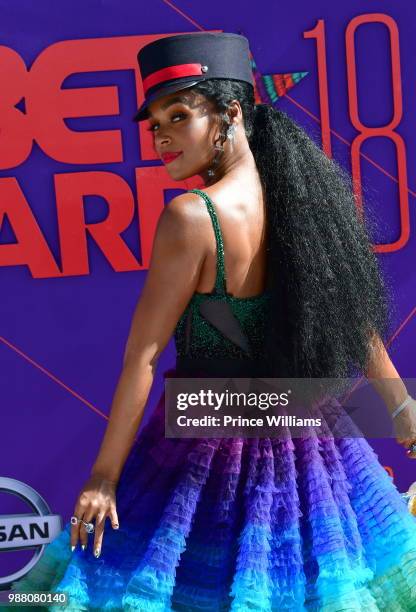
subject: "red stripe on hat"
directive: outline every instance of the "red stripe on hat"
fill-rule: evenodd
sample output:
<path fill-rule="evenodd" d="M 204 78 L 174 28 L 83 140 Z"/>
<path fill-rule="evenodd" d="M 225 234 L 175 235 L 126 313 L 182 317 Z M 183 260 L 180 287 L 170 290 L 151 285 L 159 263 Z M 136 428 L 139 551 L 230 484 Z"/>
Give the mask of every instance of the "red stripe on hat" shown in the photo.
<path fill-rule="evenodd" d="M 148 89 L 162 82 L 181 77 L 199 75 L 203 74 L 200 63 L 194 63 L 190 64 L 184 64 L 167 67 L 154 72 L 146 77 L 143 82 L 144 93 L 147 94 Z"/>

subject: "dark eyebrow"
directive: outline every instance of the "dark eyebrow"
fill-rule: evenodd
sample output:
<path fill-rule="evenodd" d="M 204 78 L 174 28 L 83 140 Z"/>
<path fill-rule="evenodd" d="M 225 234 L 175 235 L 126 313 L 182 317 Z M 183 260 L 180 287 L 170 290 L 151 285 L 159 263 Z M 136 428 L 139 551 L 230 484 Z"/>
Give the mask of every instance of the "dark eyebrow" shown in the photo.
<path fill-rule="evenodd" d="M 181 103 L 188 104 L 188 98 L 185 96 L 175 96 L 175 97 L 168 99 L 161 107 L 162 110 L 166 110 L 168 107 L 176 103 Z M 152 115 L 149 110 L 148 112 L 148 116 L 152 118 Z"/>

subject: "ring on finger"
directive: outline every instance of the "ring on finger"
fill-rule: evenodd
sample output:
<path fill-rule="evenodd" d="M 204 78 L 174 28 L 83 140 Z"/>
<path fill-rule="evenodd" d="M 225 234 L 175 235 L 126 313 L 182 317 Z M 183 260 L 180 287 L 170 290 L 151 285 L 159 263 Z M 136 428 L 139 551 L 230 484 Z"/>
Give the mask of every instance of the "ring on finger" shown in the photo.
<path fill-rule="evenodd" d="M 76 517 L 74 514 L 70 519 L 70 523 L 73 525 L 76 525 L 83 519 Z"/>
<path fill-rule="evenodd" d="M 90 522 L 85 522 L 87 521 L 82 520 L 84 527 L 87 532 L 88 533 L 92 533 L 94 530 L 94 524 Z"/>
<path fill-rule="evenodd" d="M 410 453 L 416 453 L 416 441 L 414 441 L 408 448 L 407 452 Z"/>

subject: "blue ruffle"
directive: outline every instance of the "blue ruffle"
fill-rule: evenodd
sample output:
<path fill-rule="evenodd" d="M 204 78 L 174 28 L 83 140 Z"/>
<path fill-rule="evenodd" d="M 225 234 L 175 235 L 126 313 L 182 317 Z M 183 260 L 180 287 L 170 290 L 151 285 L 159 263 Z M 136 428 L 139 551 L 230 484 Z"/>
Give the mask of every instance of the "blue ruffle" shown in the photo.
<path fill-rule="evenodd" d="M 13 587 L 16 592 L 42 590 L 68 593 L 68 607 L 54 606 L 47 608 L 54 611 L 126 611 L 163 612 L 203 610 L 241 612 L 251 610 L 266 612 L 283 610 L 332 612 L 341 611 L 416 610 L 416 522 L 375 453 L 364 438 L 354 437 L 334 440 L 331 436 L 317 438 L 312 431 L 309 438 L 172 440 L 164 438 L 162 400 L 130 454 L 116 491 L 120 530 L 106 527 L 101 557 L 97 560 L 90 550 L 71 553 L 69 543 L 70 525 L 48 546 L 35 568 Z"/>

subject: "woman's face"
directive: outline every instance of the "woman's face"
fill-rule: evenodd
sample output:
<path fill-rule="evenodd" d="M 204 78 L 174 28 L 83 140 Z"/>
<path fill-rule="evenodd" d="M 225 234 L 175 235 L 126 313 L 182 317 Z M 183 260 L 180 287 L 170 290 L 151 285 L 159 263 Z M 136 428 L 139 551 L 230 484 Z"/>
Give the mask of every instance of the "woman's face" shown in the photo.
<path fill-rule="evenodd" d="M 195 175 L 203 175 L 212 162 L 214 153 L 213 144 L 219 132 L 218 117 L 214 112 L 212 103 L 201 94 L 185 89 L 165 96 L 151 103 L 148 108 L 149 118 L 148 129 L 152 131 L 155 151 L 165 164 L 168 172 L 173 179 L 179 181 Z M 180 153 L 176 156 L 169 154 Z"/>

